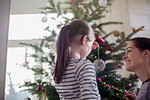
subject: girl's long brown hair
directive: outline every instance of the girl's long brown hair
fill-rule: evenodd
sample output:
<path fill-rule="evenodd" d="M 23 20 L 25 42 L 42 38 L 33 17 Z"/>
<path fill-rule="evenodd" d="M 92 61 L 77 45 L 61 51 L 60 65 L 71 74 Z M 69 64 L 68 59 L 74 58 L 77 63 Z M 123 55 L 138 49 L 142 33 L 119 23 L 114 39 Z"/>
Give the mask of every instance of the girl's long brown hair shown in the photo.
<path fill-rule="evenodd" d="M 56 62 L 53 73 L 55 83 L 58 84 L 62 81 L 62 77 L 66 68 L 68 60 L 69 60 L 69 47 L 71 42 L 75 42 L 73 41 L 76 36 L 79 35 L 88 35 L 89 33 L 90 28 L 89 27 L 87 23 L 81 20 L 76 20 L 74 21 L 68 25 L 62 27 L 58 36 L 56 43 Z"/>

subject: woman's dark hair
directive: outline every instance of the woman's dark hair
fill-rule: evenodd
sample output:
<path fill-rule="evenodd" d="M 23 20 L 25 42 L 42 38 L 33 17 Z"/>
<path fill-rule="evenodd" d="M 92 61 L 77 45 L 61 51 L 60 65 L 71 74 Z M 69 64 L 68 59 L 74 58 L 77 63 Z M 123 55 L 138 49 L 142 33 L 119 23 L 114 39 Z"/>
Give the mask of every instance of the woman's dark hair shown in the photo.
<path fill-rule="evenodd" d="M 140 50 L 143 51 L 147 49 L 148 50 L 150 50 L 150 39 L 149 38 L 141 37 L 137 37 L 130 40 L 133 41 L 134 45 Z"/>
<path fill-rule="evenodd" d="M 58 84 L 62 81 L 62 77 L 66 68 L 68 60 L 69 60 L 69 47 L 71 42 L 72 44 L 72 41 L 75 42 L 74 39 L 77 35 L 82 35 L 80 36 L 88 35 L 90 30 L 90 29 L 89 25 L 85 22 L 81 20 L 75 20 L 68 25 L 62 27 L 58 36 L 56 43 L 56 62 L 53 73 L 55 83 Z"/>

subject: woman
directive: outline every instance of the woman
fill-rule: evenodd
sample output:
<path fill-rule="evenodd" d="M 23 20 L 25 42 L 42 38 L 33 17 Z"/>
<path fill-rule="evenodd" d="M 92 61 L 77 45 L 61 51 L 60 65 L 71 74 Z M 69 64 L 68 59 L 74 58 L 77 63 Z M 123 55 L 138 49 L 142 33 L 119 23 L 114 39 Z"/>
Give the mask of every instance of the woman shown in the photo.
<path fill-rule="evenodd" d="M 126 100 L 150 100 L 150 39 L 142 37 L 139 37 L 135 38 L 131 39 L 131 40 L 127 45 L 125 50 L 126 52 L 124 56 L 123 57 L 124 61 L 125 59 L 126 66 L 126 70 L 128 71 L 135 72 L 136 74 L 142 82 L 142 85 L 139 91 L 137 96 L 133 93 L 129 91 L 125 93 Z"/>

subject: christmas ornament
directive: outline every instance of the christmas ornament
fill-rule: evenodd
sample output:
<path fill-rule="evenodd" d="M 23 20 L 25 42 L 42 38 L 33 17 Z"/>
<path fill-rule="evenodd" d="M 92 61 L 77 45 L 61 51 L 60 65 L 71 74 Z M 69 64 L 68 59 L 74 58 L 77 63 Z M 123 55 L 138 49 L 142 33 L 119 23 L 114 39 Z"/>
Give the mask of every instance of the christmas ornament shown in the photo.
<path fill-rule="evenodd" d="M 93 42 L 93 44 L 91 48 L 92 50 L 97 48 L 98 46 L 99 48 L 99 44 L 97 42 Z"/>
<path fill-rule="evenodd" d="M 136 28 L 135 27 L 131 27 L 131 29 L 134 33 L 136 30 Z M 141 31 L 146 31 L 142 28 L 138 30 L 138 32 Z"/>
<path fill-rule="evenodd" d="M 111 53 L 112 49 L 107 43 L 104 48 L 105 51 L 106 49 L 105 53 L 107 54 Z"/>
<path fill-rule="evenodd" d="M 123 63 L 119 64 L 122 66 L 125 64 Z"/>
<path fill-rule="evenodd" d="M 70 3 L 75 3 L 76 0 L 69 0 Z"/>
<path fill-rule="evenodd" d="M 104 61 L 101 59 L 96 59 L 94 62 L 95 66 L 95 70 L 99 72 L 103 71 L 105 68 L 106 67 Z"/>
<path fill-rule="evenodd" d="M 110 54 L 112 52 L 107 50 L 106 49 L 105 54 Z"/>
<path fill-rule="evenodd" d="M 41 20 L 41 21 L 45 23 L 45 21 L 46 23 L 48 19 L 47 16 L 43 16 Z"/>
<path fill-rule="evenodd" d="M 115 90 L 123 94 L 125 94 L 125 92 L 126 90 L 123 91 L 122 89 L 119 89 L 113 86 L 109 86 L 111 85 L 104 83 L 106 82 L 102 82 L 101 78 L 97 77 L 97 80 L 101 83 L 107 87 Z"/>
<path fill-rule="evenodd" d="M 42 73 L 45 74 L 46 72 L 44 68 Z"/>
<path fill-rule="evenodd" d="M 102 43 L 106 42 L 103 40 L 105 39 L 103 39 L 99 36 L 97 36 L 97 40 L 98 40 Z"/>
<path fill-rule="evenodd" d="M 113 35 L 116 37 L 118 37 L 120 34 L 118 30 L 114 30 Z"/>
<path fill-rule="evenodd" d="M 49 4 L 51 1 L 52 0 L 48 0 Z"/>
<path fill-rule="evenodd" d="M 97 51 L 98 49 L 98 59 L 97 59 L 94 61 L 95 69 L 97 72 L 100 72 L 104 70 L 106 66 L 105 65 L 104 61 L 101 59 L 100 60 L 99 54 L 100 56 L 99 51 L 99 45 Z"/>
<path fill-rule="evenodd" d="M 35 80 L 41 80 L 42 78 L 42 76 L 40 75 L 36 75 L 35 78 Z"/>
<path fill-rule="evenodd" d="M 89 15 L 86 17 L 90 18 L 92 16 Z"/>
<path fill-rule="evenodd" d="M 128 91 L 132 86 L 132 84 L 130 83 L 126 86 L 125 87 Z"/>
<path fill-rule="evenodd" d="M 40 91 L 41 91 L 42 87 L 41 85 L 37 85 L 37 89 L 35 90 Z"/>
<path fill-rule="evenodd" d="M 27 55 L 28 55 L 27 51 L 28 49 L 28 45 L 25 45 L 25 63 L 24 61 L 23 66 L 26 67 L 27 66 L 28 68 L 28 64 L 29 62 L 27 60 Z"/>
<path fill-rule="evenodd" d="M 131 30 L 134 32 L 137 30 L 133 27 L 131 27 Z"/>
<path fill-rule="evenodd" d="M 31 83 L 31 80 L 29 79 L 24 79 L 24 84 L 27 85 Z"/>
<path fill-rule="evenodd" d="M 107 0 L 99 0 L 98 2 L 100 6 L 106 6 L 107 4 Z"/>
<path fill-rule="evenodd" d="M 116 90 L 118 90 L 118 88 L 113 88 Z"/>
<path fill-rule="evenodd" d="M 25 100 L 30 100 L 32 99 L 27 97 L 25 98 L 23 99 Z"/>
<path fill-rule="evenodd" d="M 28 67 L 28 63 L 30 62 L 24 62 L 23 65 L 23 67 Z"/>
<path fill-rule="evenodd" d="M 120 81 L 120 79 L 118 78 L 115 79 L 118 81 Z"/>
<path fill-rule="evenodd" d="M 99 33 L 99 31 L 95 29 L 94 31 L 95 33 Z"/>
<path fill-rule="evenodd" d="M 82 7 L 84 4 L 82 1 L 81 3 Z"/>
<path fill-rule="evenodd" d="M 106 87 L 110 87 L 108 83 L 106 86 Z"/>

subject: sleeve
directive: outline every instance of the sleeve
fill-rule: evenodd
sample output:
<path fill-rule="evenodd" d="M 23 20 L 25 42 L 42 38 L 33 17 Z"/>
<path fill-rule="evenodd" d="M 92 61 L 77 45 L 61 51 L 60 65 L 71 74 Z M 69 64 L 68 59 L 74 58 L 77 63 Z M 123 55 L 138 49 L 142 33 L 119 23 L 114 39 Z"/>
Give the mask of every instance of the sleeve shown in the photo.
<path fill-rule="evenodd" d="M 147 94 L 147 96 L 148 100 L 150 100 L 150 80 L 148 83 Z"/>
<path fill-rule="evenodd" d="M 98 89 L 97 85 L 96 76 L 95 68 L 93 64 L 94 63 L 92 63 L 88 60 L 83 60 L 85 61 L 80 61 L 77 65 L 75 72 L 75 75 L 80 84 L 80 88 L 81 98 L 80 96 L 81 100 L 99 100 L 101 99 Z"/>

